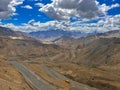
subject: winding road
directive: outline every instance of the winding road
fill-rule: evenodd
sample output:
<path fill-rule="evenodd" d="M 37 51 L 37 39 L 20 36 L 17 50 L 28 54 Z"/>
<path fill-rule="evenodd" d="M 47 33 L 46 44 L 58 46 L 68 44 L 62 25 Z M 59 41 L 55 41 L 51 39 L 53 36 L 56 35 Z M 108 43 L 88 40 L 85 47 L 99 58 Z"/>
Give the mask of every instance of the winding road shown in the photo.
<path fill-rule="evenodd" d="M 46 74 L 46 75 L 44 75 L 41 73 L 38 74 L 34 73 L 35 72 L 24 65 L 18 62 L 14 61 L 10 61 L 9 63 L 13 66 L 23 75 L 25 79 L 31 87 L 34 87 L 33 90 L 96 90 L 96 89 L 83 84 L 81 84 L 70 79 L 69 79 L 62 75 L 52 69 L 49 68 L 44 65 L 40 65 L 40 70 L 43 70 Z M 64 85 L 64 83 L 68 84 L 67 85 L 66 89 Z M 69 80 L 69 84 L 67 81 L 66 83 L 65 80 Z M 63 84 L 60 83 L 64 82 L 63 83 Z M 48 77 L 46 76 L 47 75 L 48 75 Z"/>
<path fill-rule="evenodd" d="M 54 90 L 46 84 L 41 81 L 30 71 L 24 66 L 14 61 L 9 63 L 11 64 L 24 76 L 27 81 L 31 84 L 38 90 Z"/>

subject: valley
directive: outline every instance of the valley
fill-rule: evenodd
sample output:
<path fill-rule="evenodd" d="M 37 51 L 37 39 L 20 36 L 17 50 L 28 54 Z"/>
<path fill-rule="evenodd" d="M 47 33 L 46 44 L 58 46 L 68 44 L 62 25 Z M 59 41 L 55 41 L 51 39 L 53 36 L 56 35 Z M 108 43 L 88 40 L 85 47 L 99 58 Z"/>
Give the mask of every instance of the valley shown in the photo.
<path fill-rule="evenodd" d="M 120 90 L 120 0 L 0 0 L 0 90 Z"/>
<path fill-rule="evenodd" d="M 17 32 L 12 31 L 17 34 L 11 34 L 13 35 L 4 32 L 4 37 L 1 31 L 0 40 L 0 84 L 1 90 L 120 90 L 120 57 L 120 40 L 119 35 L 116 37 L 112 37 L 110 36 L 114 34 L 109 34 L 109 38 L 108 39 L 108 35 L 103 37 L 98 35 L 97 36 L 93 36 L 78 38 L 77 39 L 68 37 L 63 37 L 63 36 L 53 41 L 49 44 L 41 43 L 43 42 L 38 39 L 36 39 L 31 36 L 22 33 L 18 35 Z M 17 37 L 22 37 L 21 39 L 17 38 L 14 39 L 8 36 Z"/>

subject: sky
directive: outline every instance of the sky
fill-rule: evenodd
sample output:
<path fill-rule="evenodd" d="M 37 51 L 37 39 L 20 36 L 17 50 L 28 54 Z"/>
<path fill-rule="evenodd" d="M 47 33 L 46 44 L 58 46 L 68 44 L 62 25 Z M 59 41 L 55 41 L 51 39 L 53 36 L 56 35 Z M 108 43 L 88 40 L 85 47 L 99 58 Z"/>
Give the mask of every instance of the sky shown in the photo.
<path fill-rule="evenodd" d="M 47 30 L 63 30 L 76 31 L 87 32 L 87 33 L 95 31 L 102 32 L 104 32 L 112 30 L 120 30 L 120 0 L 0 0 L 0 26 L 11 28 L 12 30 L 26 32 L 33 32 Z"/>

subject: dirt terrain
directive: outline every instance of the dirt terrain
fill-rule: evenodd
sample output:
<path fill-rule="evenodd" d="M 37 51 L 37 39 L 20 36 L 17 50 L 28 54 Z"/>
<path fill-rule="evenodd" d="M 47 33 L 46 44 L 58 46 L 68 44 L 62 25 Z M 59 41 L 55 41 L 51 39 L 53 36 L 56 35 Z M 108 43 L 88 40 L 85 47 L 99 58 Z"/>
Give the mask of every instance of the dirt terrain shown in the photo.
<path fill-rule="evenodd" d="M 61 45 L 48 44 L 44 44 L 37 40 L 29 38 L 25 39 L 12 39 L 8 37 L 0 37 L 0 86 L 0 90 L 120 90 L 120 38 L 116 37 L 108 38 L 101 38 L 91 37 L 78 39 L 74 41 L 74 39 L 71 40 L 71 39 L 67 42 Z M 68 43 L 69 41 L 74 43 Z"/>
<path fill-rule="evenodd" d="M 86 85 L 85 84 L 81 84 L 72 80 L 72 79 L 67 78 L 61 74 L 49 68 L 48 68 L 44 65 L 39 64 L 23 63 L 22 61 L 22 63 L 14 61 L 10 61 L 7 63 L 2 62 L 3 65 L 4 63 L 4 69 L 2 65 L 0 65 L 1 66 L 0 79 L 0 85 L 2 90 L 98 90 L 94 88 Z"/>
<path fill-rule="evenodd" d="M 7 62 L 3 61 L 0 60 L 0 90 L 33 90 L 26 81 L 24 77 L 13 67 L 9 64 Z"/>

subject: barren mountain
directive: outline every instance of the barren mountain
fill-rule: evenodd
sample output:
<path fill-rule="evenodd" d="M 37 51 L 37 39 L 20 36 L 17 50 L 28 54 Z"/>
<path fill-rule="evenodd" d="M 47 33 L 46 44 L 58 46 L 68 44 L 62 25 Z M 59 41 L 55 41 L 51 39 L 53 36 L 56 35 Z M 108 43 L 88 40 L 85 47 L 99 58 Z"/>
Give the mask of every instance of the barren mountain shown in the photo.
<path fill-rule="evenodd" d="M 34 37 L 38 39 L 42 40 L 51 39 L 49 38 L 53 39 L 51 38 L 57 38 L 63 36 L 74 37 L 78 38 L 81 37 L 89 35 L 88 34 L 84 32 L 78 31 L 69 31 L 61 30 L 57 29 L 59 30 L 48 30 L 44 31 L 43 29 L 43 31 L 31 32 L 29 34 Z"/>
<path fill-rule="evenodd" d="M 112 30 L 114 31 L 110 31 L 103 33 L 98 33 L 97 36 L 107 38 L 116 37 L 120 37 L 120 30 Z"/>
<path fill-rule="evenodd" d="M 25 33 L 18 31 L 14 31 L 8 28 L 4 27 L 1 27 L 0 25 L 0 37 L 8 38 L 15 39 L 31 39 L 29 38 L 33 39 L 31 36 Z"/>
<path fill-rule="evenodd" d="M 0 85 L 2 88 L 2 90 L 120 90 L 120 67 L 119 69 L 120 63 L 120 38 L 116 37 L 107 38 L 94 36 L 81 38 L 76 39 L 67 37 L 57 38 L 59 39 L 52 41 L 55 43 L 51 44 L 44 44 L 41 42 L 22 33 L 22 36 L 27 37 L 27 39 L 25 38 L 20 39 L 18 38 L 12 38 L 7 36 L 18 37 L 22 37 L 15 32 L 2 27 L 2 32 L 0 36 Z M 7 29 L 8 31 L 4 31 Z"/>

